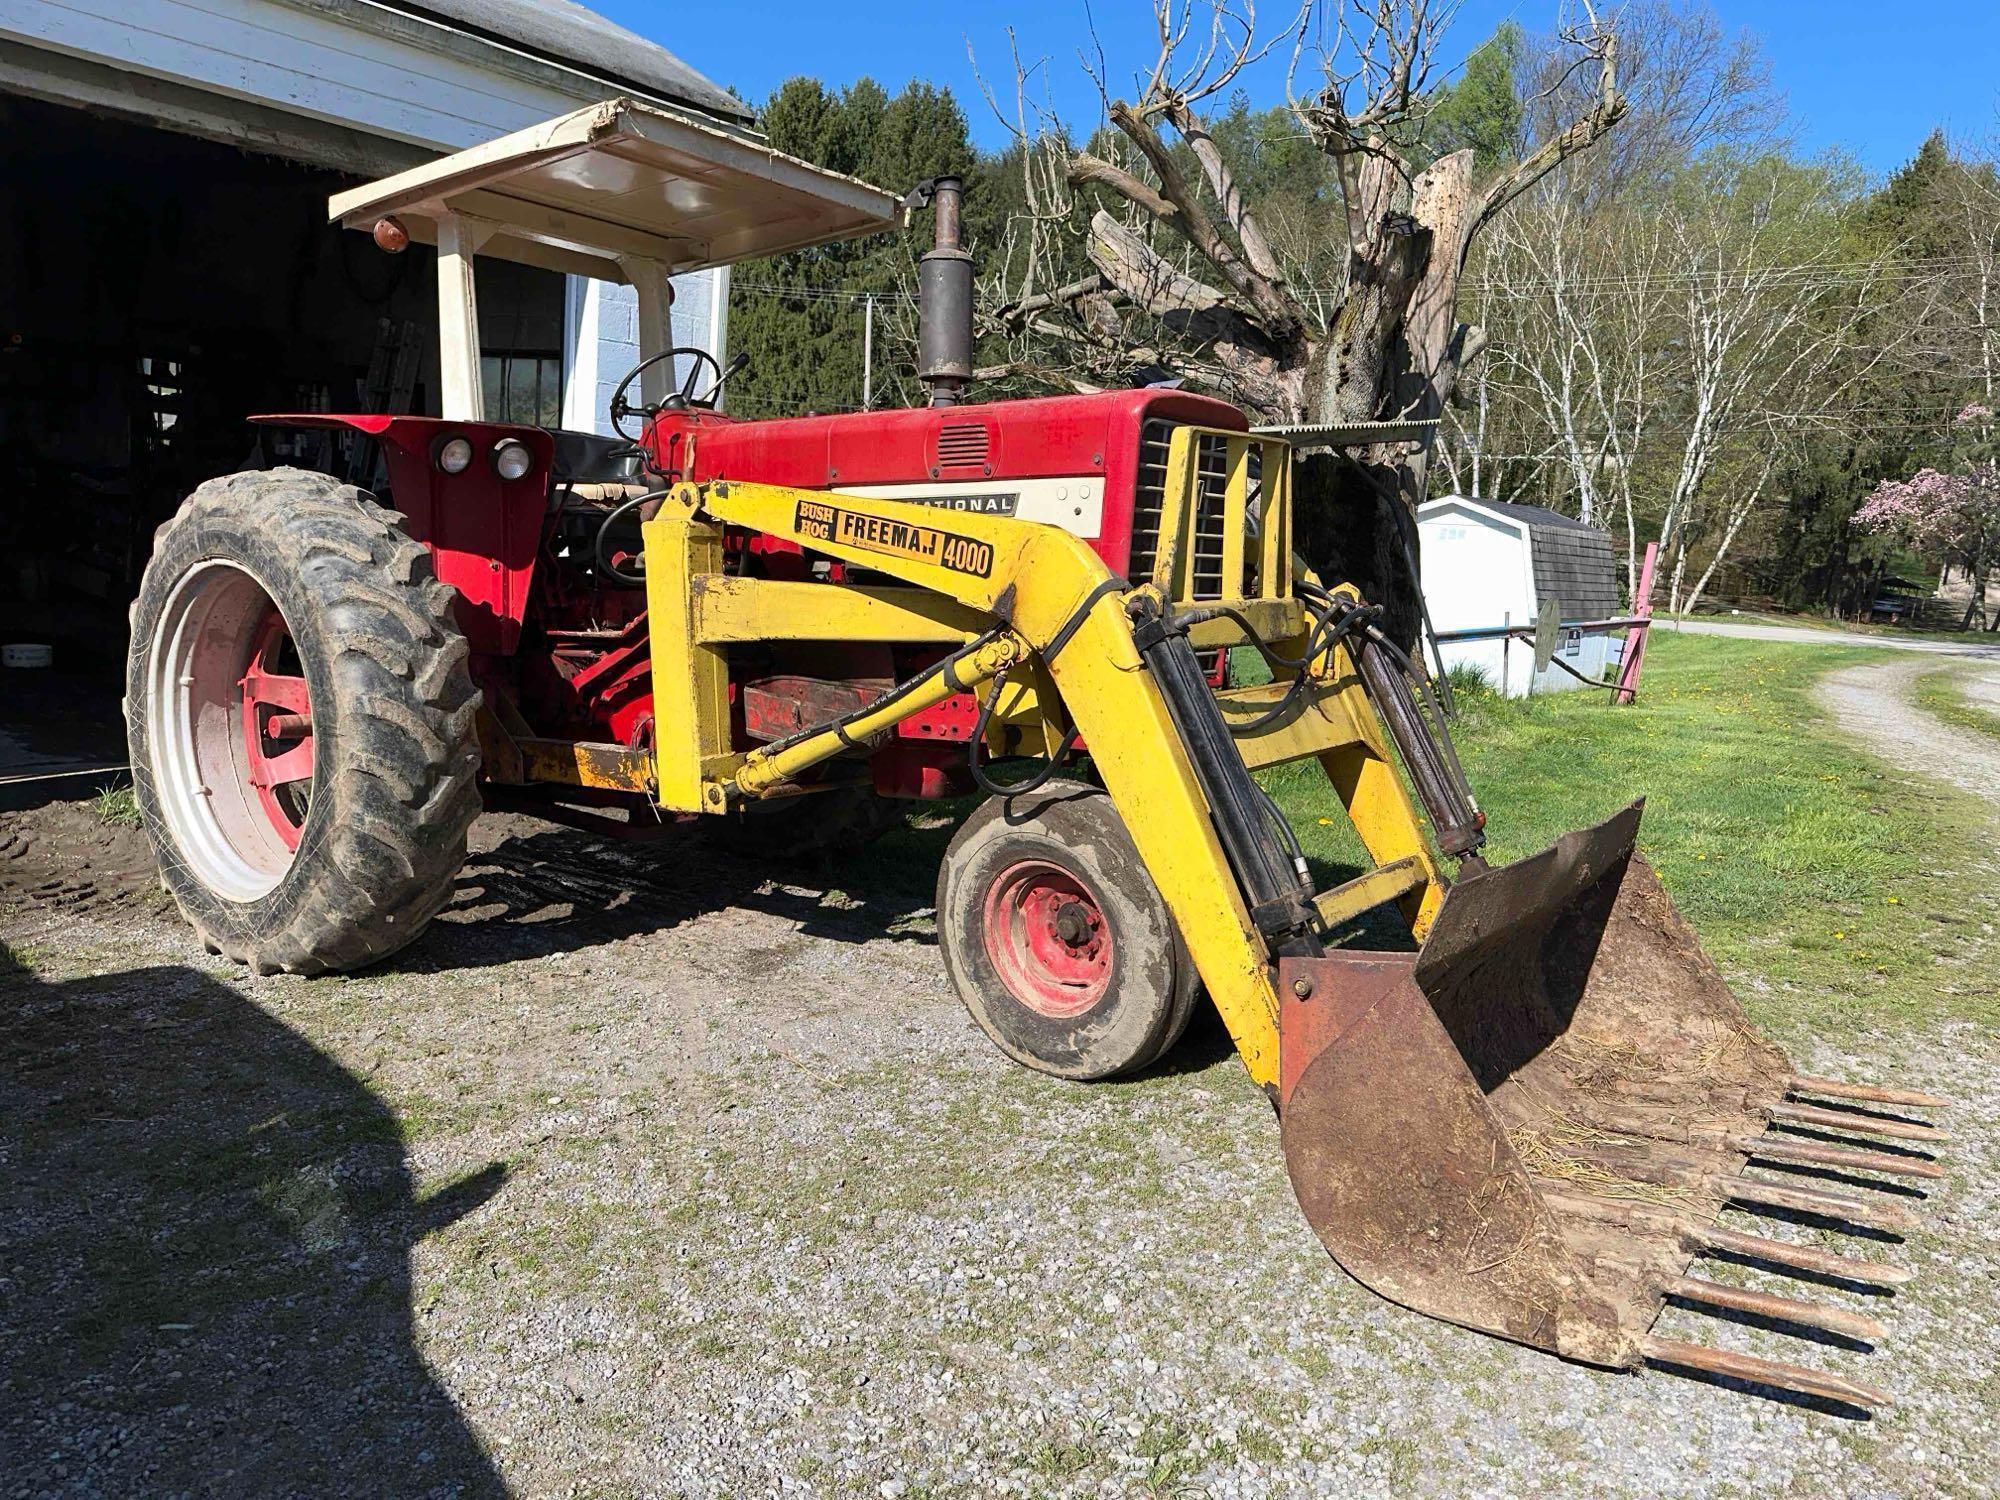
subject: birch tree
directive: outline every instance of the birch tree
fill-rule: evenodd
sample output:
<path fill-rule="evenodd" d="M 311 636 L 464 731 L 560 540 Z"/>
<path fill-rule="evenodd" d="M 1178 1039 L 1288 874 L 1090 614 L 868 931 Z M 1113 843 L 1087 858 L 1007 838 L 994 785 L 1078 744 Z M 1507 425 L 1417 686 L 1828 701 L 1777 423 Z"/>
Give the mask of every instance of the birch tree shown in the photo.
<path fill-rule="evenodd" d="M 1544 462 L 1559 466 L 1579 519 L 1623 536 L 1628 578 L 1637 578 L 1641 526 L 1635 487 L 1640 481 L 1642 456 L 1662 422 L 1664 404 L 1685 361 L 1678 342 L 1663 335 L 1673 312 L 1669 230 L 1663 216 L 1622 205 L 1590 211 L 1567 181 L 1551 181 L 1497 226 L 1481 270 L 1506 305 L 1497 318 L 1493 377 L 1512 386 L 1535 428 L 1547 434 Z"/>
<path fill-rule="evenodd" d="M 1630 580 L 1645 539 L 1659 540 L 1669 608 L 1690 611 L 1765 507 L 1783 492 L 1789 463 L 1809 434 L 1832 431 L 1851 415 L 1866 376 L 1908 339 L 1911 323 L 1880 316 L 1892 281 L 1880 258 L 1863 255 L 1845 229 L 1852 201 L 1838 172 L 1777 157 L 1714 150 L 1648 188 L 1607 199 L 1564 178 L 1535 191 L 1493 234 L 1481 262 L 1495 334 L 1491 380 L 1505 387 L 1520 445 L 1539 449 L 1536 465 L 1557 477 L 1561 507 L 1622 536 Z"/>
<path fill-rule="evenodd" d="M 1872 348 L 1857 337 L 1879 302 L 1885 283 L 1881 258 L 1852 260 L 1852 241 L 1840 233 L 1840 205 L 1829 173 L 1767 157 L 1745 165 L 1730 161 L 1698 168 L 1676 196 L 1667 234 L 1678 335 L 1685 349 L 1676 455 L 1658 528 L 1661 556 L 1668 569 L 1669 609 L 1687 614 L 1754 510 L 1768 495 L 1773 462 L 1751 463 L 1756 475 L 1720 498 L 1711 493 L 1718 466 L 1732 446 L 1752 446 L 1766 461 L 1791 434 L 1833 424 L 1853 386 L 1890 352 L 1874 329 Z M 1693 549 L 1707 535 L 1717 548 L 1694 588 L 1686 581 Z"/>

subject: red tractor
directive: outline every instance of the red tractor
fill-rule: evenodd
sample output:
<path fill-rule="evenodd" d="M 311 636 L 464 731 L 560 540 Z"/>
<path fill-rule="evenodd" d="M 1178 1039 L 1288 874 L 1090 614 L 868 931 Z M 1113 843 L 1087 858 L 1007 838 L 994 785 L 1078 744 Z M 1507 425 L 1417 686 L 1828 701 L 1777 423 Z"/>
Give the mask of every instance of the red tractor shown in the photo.
<path fill-rule="evenodd" d="M 985 405 L 957 404 L 971 365 L 936 329 L 969 327 L 969 258 L 958 247 L 956 182 L 938 192 L 940 247 L 925 259 L 928 407 L 746 423 L 716 409 L 730 375 L 707 350 L 671 344 L 669 273 L 730 259 L 891 227 L 907 205 L 869 186 L 762 152 L 746 166 L 740 141 L 643 106 L 619 102 L 337 197 L 333 213 L 397 250 L 414 234 L 438 243 L 444 416 L 274 415 L 259 423 L 354 429 L 381 445 L 393 512 L 332 477 L 282 468 L 206 483 L 161 531 L 135 611 L 130 707 L 133 762 L 171 891 L 208 943 L 261 971 L 343 970 L 381 958 L 416 937 L 450 891 L 471 817 L 484 805 L 527 810 L 606 833 L 651 834 L 714 809 L 662 793 L 657 738 L 691 710 L 660 705 L 641 530 L 676 484 L 735 478 L 1064 527 L 1121 576 L 1150 576 L 1156 561 L 1172 428 L 1246 431 L 1235 407 L 1167 389 Z M 610 398 L 611 437 L 480 421 L 473 252 L 627 280 L 637 288 L 643 357 Z M 726 721 L 702 727 L 720 753 L 771 743 L 874 702 L 972 633 L 943 618 L 831 640 L 789 636 L 767 590 L 727 640 Z M 893 799 L 957 796 L 977 789 L 969 748 L 982 715 L 973 693 L 956 693 L 768 800 L 732 802 L 724 818 L 774 853 L 849 840 L 885 825 Z M 716 580 L 866 587 L 894 582 L 789 538 L 724 527 Z M 1188 567 L 1192 597 L 1220 598 L 1224 519 L 1215 473 Z M 600 194 L 639 175 L 657 191 L 617 226 L 606 222 Z M 1025 744 L 1024 705 L 1009 700 L 983 734 L 1001 754 Z M 711 254 L 687 257 L 686 184 L 703 185 Z M 1201 451 L 1211 471 L 1222 453 L 1211 436 Z"/>
<path fill-rule="evenodd" d="M 1748 1173 L 1747 1166 L 1935 1176 L 1929 1161 L 1828 1134 L 1937 1140 L 1932 1127 L 1854 1108 L 1937 1104 L 1927 1096 L 1803 1077 L 1754 1029 L 1635 847 L 1638 805 L 1509 867 L 1485 864 L 1483 825 L 1421 671 L 1379 628 L 1379 609 L 1293 557 L 1290 446 L 1225 404 L 1166 389 L 971 405 L 970 261 L 958 243 L 956 182 L 934 184 L 938 244 L 921 263 L 923 409 L 743 423 L 716 409 L 730 372 L 672 340 L 668 274 L 891 227 L 898 199 L 676 116 L 617 100 L 335 198 L 334 216 L 392 248 L 421 237 L 438 244 L 443 415 L 262 418 L 361 430 L 382 445 L 393 507 L 325 475 L 281 468 L 209 481 L 161 531 L 135 607 L 127 701 L 135 791 L 167 885 L 206 943 L 262 972 L 352 969 L 408 944 L 447 900 L 482 802 L 613 832 L 671 836 L 702 818 L 770 851 L 865 833 L 894 799 L 989 793 L 953 838 L 938 879 L 942 961 L 975 1020 L 1009 1056 L 1062 1078 L 1101 1079 L 1147 1065 L 1174 1043 L 1204 989 L 1279 1115 L 1294 1188 L 1322 1241 L 1364 1283 L 1427 1313 L 1605 1367 L 1688 1366 L 1868 1406 L 1887 1398 L 1842 1377 L 1655 1338 L 1652 1323 L 1668 1296 L 1874 1339 L 1873 1318 L 1684 1275 L 1696 1255 L 1723 1254 L 1818 1276 L 1892 1284 L 1901 1273 L 1819 1248 L 1718 1227 L 1725 1204 L 1894 1228 L 1908 1217 L 1892 1200 Z M 645 357 L 610 402 L 620 439 L 482 421 L 474 253 L 633 283 Z M 1376 866 L 1325 892 L 1257 771 L 1313 761 Z M 1406 919 L 1416 951 L 1359 951 L 1333 939 L 1382 906 Z M 1245 645 L 1264 655 L 1274 681 L 1228 686 L 1220 654 Z"/>

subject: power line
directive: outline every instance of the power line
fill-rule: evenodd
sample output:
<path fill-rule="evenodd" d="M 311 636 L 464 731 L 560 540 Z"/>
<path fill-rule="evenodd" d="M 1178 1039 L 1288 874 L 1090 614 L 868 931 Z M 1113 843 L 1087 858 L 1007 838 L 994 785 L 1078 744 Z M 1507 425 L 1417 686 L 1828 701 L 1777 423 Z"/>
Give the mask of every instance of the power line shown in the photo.
<path fill-rule="evenodd" d="M 1628 292 L 1686 287 L 1712 282 L 1754 279 L 1764 286 L 1798 290 L 1832 290 L 1870 282 L 1909 282 L 1956 270 L 2000 270 L 1975 257 L 1940 258 L 1891 265 L 1862 261 L 1833 262 L 1811 261 L 1764 267 L 1718 267 L 1638 272 L 1606 272 L 1567 278 L 1540 276 L 1507 280 L 1471 279 L 1460 283 L 1462 293 L 1517 296 L 1561 286 L 1583 293 Z M 787 300 L 859 303 L 871 298 L 884 305 L 916 306 L 917 298 L 909 292 L 794 286 L 736 279 L 732 290 Z M 1346 284 L 1292 283 L 1292 290 L 1304 296 L 1329 296 L 1344 293 Z"/>

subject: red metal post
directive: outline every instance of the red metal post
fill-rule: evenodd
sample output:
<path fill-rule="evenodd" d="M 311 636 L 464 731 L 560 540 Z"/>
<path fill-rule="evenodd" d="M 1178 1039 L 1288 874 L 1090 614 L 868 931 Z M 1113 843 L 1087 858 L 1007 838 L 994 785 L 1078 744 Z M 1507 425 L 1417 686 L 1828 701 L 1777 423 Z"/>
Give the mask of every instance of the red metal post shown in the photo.
<path fill-rule="evenodd" d="M 1619 705 L 1632 703 L 1635 695 L 1650 625 L 1652 589 L 1658 550 L 1658 542 L 1648 542 L 1633 600 L 1632 614 L 1638 620 L 1628 632 L 1624 648 L 1618 685 L 1612 702 Z"/>

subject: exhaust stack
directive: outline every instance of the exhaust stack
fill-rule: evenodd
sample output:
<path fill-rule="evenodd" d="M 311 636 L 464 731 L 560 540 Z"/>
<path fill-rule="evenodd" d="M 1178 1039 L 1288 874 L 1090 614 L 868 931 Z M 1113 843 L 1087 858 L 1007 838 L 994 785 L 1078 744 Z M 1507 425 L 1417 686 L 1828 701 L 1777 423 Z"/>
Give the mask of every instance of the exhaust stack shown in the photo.
<path fill-rule="evenodd" d="M 929 391 L 931 407 L 948 407 L 960 403 L 973 374 L 972 289 L 972 257 L 963 247 L 961 217 L 963 182 L 955 175 L 938 177 L 917 191 L 930 197 L 935 215 L 935 246 L 921 258 L 919 268 L 920 316 L 918 377 Z"/>

